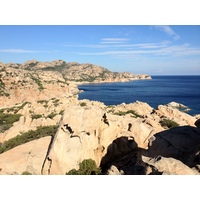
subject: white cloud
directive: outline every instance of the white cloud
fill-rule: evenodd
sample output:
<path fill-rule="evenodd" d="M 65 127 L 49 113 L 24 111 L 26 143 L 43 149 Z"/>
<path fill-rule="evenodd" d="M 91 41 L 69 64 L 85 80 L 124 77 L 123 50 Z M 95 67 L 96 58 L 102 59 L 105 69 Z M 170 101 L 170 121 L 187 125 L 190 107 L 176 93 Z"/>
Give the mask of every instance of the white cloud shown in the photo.
<path fill-rule="evenodd" d="M 35 51 L 28 50 L 18 49 L 0 49 L 0 52 L 3 53 L 35 53 Z"/>
<path fill-rule="evenodd" d="M 102 42 L 99 44 L 65 44 L 62 46 L 69 47 L 73 47 L 90 48 L 114 48 L 129 48 L 133 47 L 144 48 L 150 49 L 151 48 L 159 48 L 168 46 L 170 43 L 169 41 L 165 41 L 158 43 L 143 43 L 135 44 L 118 42 L 120 41 L 119 39 L 117 43 L 116 41 L 118 40 L 114 40 L 111 42 L 112 41 L 106 42 Z M 127 40 L 128 42 L 128 39 Z"/>
<path fill-rule="evenodd" d="M 149 54 L 147 55 L 166 56 L 183 56 L 200 55 L 200 48 L 196 48 L 192 47 L 188 44 L 178 45 L 167 46 L 163 46 L 161 45 L 160 47 L 156 46 L 157 48 L 153 47 L 155 46 L 152 47 L 152 44 L 139 44 L 136 46 L 135 44 L 135 48 L 130 50 L 114 50 L 110 51 L 92 52 L 77 52 L 77 54 L 82 55 L 107 55 L 126 56 L 131 56 Z"/>
<path fill-rule="evenodd" d="M 0 53 L 37 53 L 48 52 L 50 51 L 37 51 L 31 50 L 17 49 L 0 49 Z"/>
<path fill-rule="evenodd" d="M 126 38 L 102 38 L 101 40 L 103 41 L 100 43 L 107 44 L 114 44 L 125 43 L 130 39 Z"/>
<path fill-rule="evenodd" d="M 164 25 L 157 25 L 152 27 L 155 27 L 153 28 L 160 30 L 164 32 L 170 36 L 175 40 L 181 39 L 180 38 L 180 36 L 176 33 L 174 32 L 170 26 Z"/>

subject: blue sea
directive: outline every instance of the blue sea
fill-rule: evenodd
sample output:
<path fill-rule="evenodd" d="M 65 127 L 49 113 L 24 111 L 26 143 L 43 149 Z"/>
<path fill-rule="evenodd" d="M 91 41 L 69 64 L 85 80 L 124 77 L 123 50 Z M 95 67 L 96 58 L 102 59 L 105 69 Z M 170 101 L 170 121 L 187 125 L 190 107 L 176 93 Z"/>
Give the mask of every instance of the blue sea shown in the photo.
<path fill-rule="evenodd" d="M 169 103 L 173 101 L 183 104 L 191 109 L 187 114 L 193 115 L 200 114 L 200 76 L 152 76 L 152 80 L 138 80 L 129 82 L 111 83 L 89 84 L 80 85 L 77 87 L 85 92 L 79 93 L 79 100 L 86 99 L 98 101 L 102 102 L 106 105 L 115 105 L 123 103 L 131 103 L 136 101 L 140 101 L 148 103 L 151 107 L 155 108 L 159 105 L 164 105 Z"/>

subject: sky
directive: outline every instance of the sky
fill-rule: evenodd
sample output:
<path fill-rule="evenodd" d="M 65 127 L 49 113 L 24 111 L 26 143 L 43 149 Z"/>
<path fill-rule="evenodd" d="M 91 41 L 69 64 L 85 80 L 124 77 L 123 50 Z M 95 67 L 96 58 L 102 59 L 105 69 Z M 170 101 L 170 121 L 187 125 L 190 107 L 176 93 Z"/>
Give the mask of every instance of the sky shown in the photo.
<path fill-rule="evenodd" d="M 0 62 L 7 63 L 23 63 L 29 60 L 35 59 L 39 61 L 44 61 L 63 60 L 67 62 L 90 63 L 102 66 L 112 71 L 120 72 L 125 71 L 137 74 L 145 73 L 151 75 L 200 75 L 200 25 L 109 25 L 0 25 Z"/>

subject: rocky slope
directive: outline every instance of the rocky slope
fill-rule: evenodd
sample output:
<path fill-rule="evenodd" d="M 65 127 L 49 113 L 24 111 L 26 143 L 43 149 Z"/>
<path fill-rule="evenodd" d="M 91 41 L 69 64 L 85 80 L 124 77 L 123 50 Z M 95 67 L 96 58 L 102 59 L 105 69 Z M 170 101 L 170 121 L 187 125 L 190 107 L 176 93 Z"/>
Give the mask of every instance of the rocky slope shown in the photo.
<path fill-rule="evenodd" d="M 137 101 L 129 104 L 121 103 L 123 104 L 112 106 L 107 106 L 100 102 L 85 100 L 78 100 L 78 94 L 77 83 L 71 82 L 72 78 L 75 80 L 90 81 L 127 81 L 142 78 L 150 78 L 144 74 L 137 77 L 128 73 L 117 74 L 110 72 L 104 68 L 87 64 L 69 63 L 62 61 L 57 61 L 45 63 L 34 61 L 30 61 L 21 65 L 17 64 L 1 64 L 1 98 L 0 115 L 0 174 L 20 174 L 25 173 L 50 175 L 57 174 L 63 175 L 73 169 L 78 169 L 81 162 L 86 159 L 93 159 L 101 169 L 103 174 L 116 174 L 120 175 L 125 174 L 135 175 L 168 174 L 200 174 L 200 140 L 199 115 L 195 116 L 191 116 L 176 108 L 185 108 L 184 105 L 174 102 L 153 108 L 146 103 Z M 74 72 L 79 70 L 79 76 Z M 103 73 L 105 79 L 101 78 Z"/>
<path fill-rule="evenodd" d="M 80 101 L 75 98 L 64 98 L 57 100 L 53 99 L 48 102 L 37 102 L 27 104 L 17 112 L 21 114 L 20 120 L 14 123 L 11 128 L 0 134 L 2 146 L 8 141 L 17 135 L 21 135 L 28 130 L 34 130 L 39 126 L 46 126 L 57 125 L 57 131 L 53 137 L 46 136 L 15 147 L 0 154 L 0 174 L 21 174 L 26 171 L 32 174 L 64 174 L 72 169 L 78 169 L 79 163 L 86 159 L 92 158 L 102 169 L 102 173 L 107 174 L 198 174 L 199 160 L 199 139 L 200 129 L 195 127 L 194 123 L 197 119 L 178 110 L 167 106 L 162 106 L 162 109 L 154 109 L 144 102 L 137 102 L 129 104 L 122 104 L 110 107 L 100 102 L 85 100 Z M 165 119 L 173 120 L 182 125 L 177 128 L 168 128 L 162 125 L 161 120 Z M 52 111 L 55 113 L 55 117 L 49 117 Z M 33 119 L 36 114 L 40 115 L 37 119 Z M 170 139 L 173 133 L 174 140 Z M 12 112 L 7 109 L 5 113 Z M 167 138 L 162 141 L 162 137 Z M 178 114 L 180 118 L 175 117 Z M 191 138 L 189 142 L 187 138 Z M 177 166 L 174 168 L 169 166 Z M 164 111 L 163 107 L 167 108 Z M 177 140 L 179 142 L 173 143 Z M 161 152 L 157 154 L 154 152 Z"/>
<path fill-rule="evenodd" d="M 76 86 L 78 83 L 89 82 L 110 82 L 129 81 L 137 79 L 150 79 L 151 77 L 147 75 L 135 75 L 131 73 L 124 72 L 122 73 L 112 72 L 102 67 L 91 64 L 81 64 L 73 62 L 69 63 L 61 60 L 49 62 L 39 62 L 35 60 L 31 60 L 33 61 L 28 61 L 23 64 L 19 64 L 15 63 L 6 64 L 0 63 L 0 107 L 5 106 L 15 105 L 17 103 L 29 102 L 41 100 L 47 100 L 53 98 L 57 98 L 72 95 L 77 95 L 78 91 Z"/>

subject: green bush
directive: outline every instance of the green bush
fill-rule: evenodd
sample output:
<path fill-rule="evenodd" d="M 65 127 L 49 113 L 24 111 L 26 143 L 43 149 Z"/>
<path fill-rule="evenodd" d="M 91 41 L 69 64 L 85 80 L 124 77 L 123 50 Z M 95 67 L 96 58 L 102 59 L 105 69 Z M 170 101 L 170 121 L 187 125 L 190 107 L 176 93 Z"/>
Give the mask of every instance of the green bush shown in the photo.
<path fill-rule="evenodd" d="M 67 173 L 65 174 L 68 175 L 80 175 L 78 170 L 73 169 L 71 170 Z"/>
<path fill-rule="evenodd" d="M 159 122 L 160 123 L 162 127 L 167 128 L 171 128 L 179 126 L 179 124 L 172 120 L 166 119 L 164 119 Z"/>
<path fill-rule="evenodd" d="M 31 130 L 22 134 L 23 135 L 17 135 L 16 137 L 12 138 L 0 145 L 0 154 L 13 148 L 20 145 L 31 141 L 37 139 L 47 136 L 54 136 L 57 130 L 58 125 L 55 125 L 51 126 L 41 126 L 39 127 L 35 130 Z"/>
<path fill-rule="evenodd" d="M 63 115 L 65 110 L 62 110 L 58 113 L 61 115 Z"/>
<path fill-rule="evenodd" d="M 82 107 L 86 106 L 87 105 L 86 102 L 81 102 L 80 105 Z"/>
<path fill-rule="evenodd" d="M 37 119 L 42 118 L 42 115 L 40 114 L 32 114 L 31 117 L 33 119 Z"/>
<path fill-rule="evenodd" d="M 23 115 L 19 114 L 13 114 L 3 113 L 4 110 L 0 110 L 0 131 L 4 131 L 3 132 L 7 130 L 12 127 L 13 123 L 20 120 L 18 119 Z"/>
<path fill-rule="evenodd" d="M 53 119 L 57 114 L 56 113 L 52 113 L 48 115 L 47 118 Z"/>
<path fill-rule="evenodd" d="M 132 117 L 138 118 L 136 117 L 142 118 L 142 116 L 137 113 L 137 112 L 133 110 L 130 110 L 126 111 L 119 111 L 113 114 L 116 115 L 122 116 L 128 114 L 132 114 L 133 116 Z"/>
<path fill-rule="evenodd" d="M 21 174 L 24 175 L 31 175 L 33 174 L 27 171 L 25 171 Z"/>
<path fill-rule="evenodd" d="M 101 173 L 101 169 L 97 167 L 95 161 L 91 159 L 87 159 L 83 160 L 80 164 L 79 162 L 79 170 L 71 169 L 73 170 L 71 170 L 67 173 L 65 174 L 68 175 L 97 175 Z"/>

